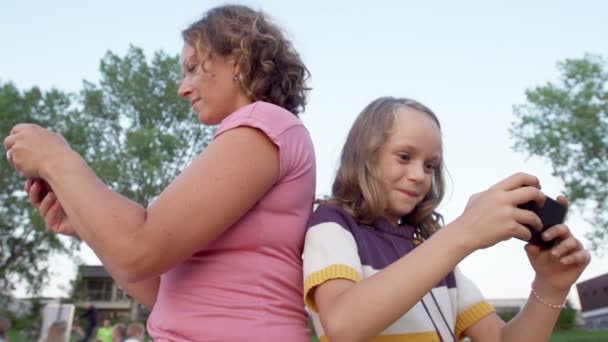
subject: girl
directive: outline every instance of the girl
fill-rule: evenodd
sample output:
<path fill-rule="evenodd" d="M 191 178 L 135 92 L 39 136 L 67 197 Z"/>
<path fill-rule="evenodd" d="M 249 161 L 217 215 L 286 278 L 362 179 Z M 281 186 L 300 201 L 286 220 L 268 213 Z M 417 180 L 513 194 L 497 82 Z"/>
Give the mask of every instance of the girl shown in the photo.
<path fill-rule="evenodd" d="M 182 62 L 184 75 L 178 94 L 190 102 L 201 124 L 218 125 L 213 141 L 159 196 L 148 209 L 108 189 L 60 136 L 35 125 L 16 125 L 4 142 L 9 161 L 22 175 L 47 181 L 53 191 L 43 197 L 43 181 L 29 181 L 27 187 L 31 201 L 37 207 L 52 231 L 79 236 L 92 248 L 116 281 L 140 302 L 152 308 L 147 328 L 155 341 L 309 341 L 302 292 L 302 272 L 301 255 L 307 220 L 312 210 L 315 185 L 315 159 L 310 136 L 296 115 L 305 107 L 307 69 L 279 28 L 269 21 L 264 14 L 243 6 L 224 6 L 213 9 L 183 32 Z"/>
<path fill-rule="evenodd" d="M 444 193 L 442 142 L 439 122 L 431 110 L 416 101 L 387 97 L 376 100 L 366 107 L 353 124 L 343 149 L 340 164 L 330 198 L 323 201 L 311 216 L 303 254 L 306 303 L 312 313 L 313 324 L 322 341 L 454 341 L 467 336 L 476 341 L 547 341 L 570 288 L 590 261 L 589 255 L 565 225 L 555 225 L 543 235 L 545 240 L 558 239 L 559 243 L 549 251 L 527 244 L 526 251 L 536 275 L 528 302 L 518 316 L 506 324 L 495 314 L 493 309 L 482 297 L 476 286 L 459 271 L 457 264 L 475 250 L 491 246 L 500 241 L 515 237 L 529 240 L 530 232 L 523 224 L 528 224 L 538 229 L 542 226 L 539 218 L 530 211 L 516 208 L 520 204 L 533 200 L 542 205 L 545 198 L 535 177 L 524 174 L 513 175 L 470 199 L 463 214 L 453 222 L 439 229 L 443 218 L 435 211 Z M 558 200 L 567 205 L 565 197 Z"/>

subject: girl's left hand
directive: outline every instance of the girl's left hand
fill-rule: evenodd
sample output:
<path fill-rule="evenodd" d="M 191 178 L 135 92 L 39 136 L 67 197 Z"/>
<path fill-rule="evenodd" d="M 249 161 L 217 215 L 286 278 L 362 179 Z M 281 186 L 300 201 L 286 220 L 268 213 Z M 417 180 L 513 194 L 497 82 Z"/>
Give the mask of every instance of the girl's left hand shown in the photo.
<path fill-rule="evenodd" d="M 36 178 L 43 177 L 39 174 L 46 163 L 54 158 L 57 158 L 71 150 L 70 146 L 60 134 L 52 132 L 43 127 L 33 124 L 18 124 L 12 128 L 10 135 L 4 139 L 4 146 L 7 152 L 7 157 L 13 166 L 23 177 L 32 178 Z"/>
<path fill-rule="evenodd" d="M 589 263 L 591 258 L 589 252 L 585 249 L 580 241 L 573 236 L 568 227 L 564 224 L 559 224 L 548 229 L 543 233 L 543 237 L 547 242 L 556 238 L 556 244 L 550 249 L 542 250 L 537 246 L 529 244 L 525 247 L 530 262 L 536 273 L 535 282 L 540 282 L 545 286 L 549 286 L 554 290 L 563 291 L 567 291 L 576 281 Z M 558 196 L 557 201 L 566 206 L 568 205 L 568 200 L 562 196 Z"/>

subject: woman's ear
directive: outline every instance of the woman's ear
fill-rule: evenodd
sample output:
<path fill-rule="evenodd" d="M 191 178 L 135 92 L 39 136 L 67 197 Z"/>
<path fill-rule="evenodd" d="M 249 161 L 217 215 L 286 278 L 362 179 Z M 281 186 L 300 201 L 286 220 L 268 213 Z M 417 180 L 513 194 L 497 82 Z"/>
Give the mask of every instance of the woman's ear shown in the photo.
<path fill-rule="evenodd" d="M 236 53 L 232 53 L 229 58 L 229 59 L 233 66 L 233 74 L 236 78 L 240 78 L 241 76 L 241 69 L 238 56 Z"/>
<path fill-rule="evenodd" d="M 243 79 L 242 78 L 240 70 L 240 66 L 237 62 L 234 67 L 234 76 L 239 80 Z"/>

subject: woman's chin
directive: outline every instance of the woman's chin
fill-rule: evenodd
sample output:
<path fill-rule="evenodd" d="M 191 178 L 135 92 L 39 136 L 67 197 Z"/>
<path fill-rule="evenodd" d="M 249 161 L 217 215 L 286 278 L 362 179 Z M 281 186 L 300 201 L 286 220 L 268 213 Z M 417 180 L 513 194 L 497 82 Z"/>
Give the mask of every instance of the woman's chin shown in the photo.
<path fill-rule="evenodd" d="M 210 126 L 217 125 L 222 121 L 220 120 L 216 120 L 218 119 L 211 115 L 210 115 L 207 113 L 198 113 L 198 120 L 201 124 Z"/>

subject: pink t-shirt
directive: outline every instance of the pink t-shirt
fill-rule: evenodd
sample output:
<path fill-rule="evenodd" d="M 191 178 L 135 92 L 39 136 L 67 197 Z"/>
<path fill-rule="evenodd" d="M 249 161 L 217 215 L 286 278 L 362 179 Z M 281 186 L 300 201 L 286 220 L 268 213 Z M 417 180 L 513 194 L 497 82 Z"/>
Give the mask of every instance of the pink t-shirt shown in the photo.
<path fill-rule="evenodd" d="M 301 257 L 307 221 L 312 210 L 315 190 L 315 159 L 313 147 L 309 133 L 298 118 L 283 108 L 264 102 L 256 102 L 240 109 L 223 120 L 217 129 L 214 138 L 231 129 L 242 126 L 254 127 L 265 133 L 279 148 L 280 162 L 280 174 L 276 183 L 260 201 L 236 223 L 210 244 L 183 263 L 162 275 L 158 297 L 148 322 L 148 329 L 155 341 L 282 341 L 299 342 L 310 341 L 302 296 L 302 262 Z"/>

